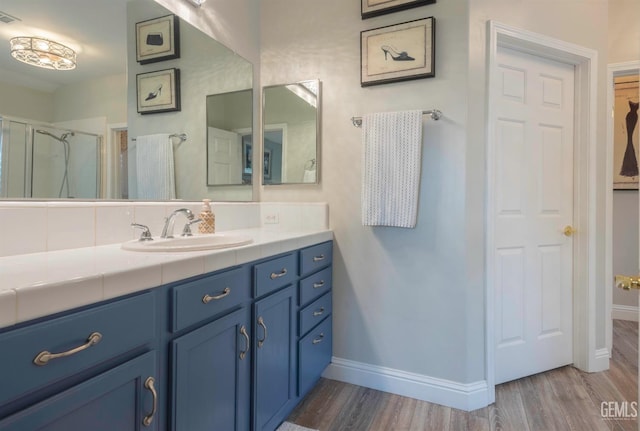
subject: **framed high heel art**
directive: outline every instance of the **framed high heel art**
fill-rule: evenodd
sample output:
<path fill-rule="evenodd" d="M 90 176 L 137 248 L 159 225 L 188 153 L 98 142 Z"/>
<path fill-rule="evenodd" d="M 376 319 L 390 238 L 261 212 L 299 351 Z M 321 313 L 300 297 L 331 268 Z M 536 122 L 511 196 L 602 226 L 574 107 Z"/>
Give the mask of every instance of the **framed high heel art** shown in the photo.
<path fill-rule="evenodd" d="M 387 0 L 383 1 L 379 0 L 361 0 L 361 15 L 362 19 L 365 19 L 381 15 L 400 11 L 425 5 L 436 3 L 436 0 Z"/>
<path fill-rule="evenodd" d="M 369 30 L 361 31 L 361 87 L 401 81 L 426 78 L 435 76 L 435 17 L 430 17 Z"/>
<path fill-rule="evenodd" d="M 175 68 L 162 70 L 151 72 L 136 74 L 137 94 L 137 112 L 141 114 L 148 114 L 175 111 L 180 111 L 180 70 Z"/>

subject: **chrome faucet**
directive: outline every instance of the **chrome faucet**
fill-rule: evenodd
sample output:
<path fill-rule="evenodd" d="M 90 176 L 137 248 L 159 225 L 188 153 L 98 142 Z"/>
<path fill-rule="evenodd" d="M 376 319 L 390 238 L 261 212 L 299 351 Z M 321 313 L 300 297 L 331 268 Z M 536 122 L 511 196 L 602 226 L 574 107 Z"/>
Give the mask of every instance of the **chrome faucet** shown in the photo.
<path fill-rule="evenodd" d="M 172 212 L 165 220 L 165 224 L 160 237 L 163 238 L 173 238 L 173 232 L 174 228 L 175 216 L 179 213 L 184 213 L 186 217 L 190 220 L 194 220 L 194 215 L 191 210 L 185 208 L 181 208 Z"/>

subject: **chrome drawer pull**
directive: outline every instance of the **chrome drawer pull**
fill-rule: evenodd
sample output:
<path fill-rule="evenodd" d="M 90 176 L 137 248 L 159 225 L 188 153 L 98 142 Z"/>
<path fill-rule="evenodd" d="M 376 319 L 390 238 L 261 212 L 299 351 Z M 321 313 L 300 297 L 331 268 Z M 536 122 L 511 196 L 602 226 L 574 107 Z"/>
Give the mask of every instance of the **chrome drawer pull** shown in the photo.
<path fill-rule="evenodd" d="M 99 332 L 95 332 L 90 334 L 85 344 L 82 345 L 62 353 L 52 353 L 48 351 L 43 351 L 36 356 L 33 362 L 38 366 L 42 366 L 47 365 L 49 361 L 55 359 L 70 356 L 80 352 L 90 347 L 99 343 L 103 337 Z"/>
<path fill-rule="evenodd" d="M 322 254 L 318 256 L 314 256 L 313 258 L 313 262 L 317 262 L 321 261 L 325 259 L 325 255 L 323 254 Z"/>
<path fill-rule="evenodd" d="M 260 316 L 257 321 L 258 325 L 262 326 L 262 327 L 264 331 L 264 336 L 262 340 L 258 340 L 258 347 L 261 348 L 267 338 L 267 328 L 262 317 Z"/>
<path fill-rule="evenodd" d="M 218 300 L 223 298 L 230 294 L 231 290 L 228 286 L 222 292 L 222 293 L 216 296 L 206 295 L 203 297 L 202 302 L 205 304 L 207 304 L 213 300 Z"/>
<path fill-rule="evenodd" d="M 273 280 L 277 278 L 279 278 L 285 276 L 287 273 L 287 269 L 285 268 L 283 268 L 280 273 L 271 273 L 270 278 Z"/>
<path fill-rule="evenodd" d="M 244 337 L 246 342 L 246 346 L 245 350 L 241 351 L 239 357 L 242 361 L 244 359 L 246 355 L 250 348 L 250 339 L 245 326 L 244 325 L 240 328 L 240 332 Z"/>
<path fill-rule="evenodd" d="M 313 284 L 313 288 L 316 289 L 323 287 L 325 285 L 325 281 L 323 280 L 319 281 L 321 282 L 315 283 Z"/>
<path fill-rule="evenodd" d="M 321 333 L 318 338 L 314 339 L 312 342 L 313 345 L 318 344 L 322 342 L 324 337 L 324 333 Z"/>
<path fill-rule="evenodd" d="M 148 427 L 152 424 L 155 414 L 157 410 L 157 400 L 158 396 L 154 384 L 156 380 L 152 377 L 148 377 L 145 382 L 144 387 L 149 390 L 152 394 L 153 398 L 153 404 L 152 411 L 148 415 L 144 417 L 143 422 L 144 426 Z"/>
<path fill-rule="evenodd" d="M 319 316 L 323 314 L 324 314 L 325 309 L 326 308 L 322 307 L 320 309 L 313 312 L 313 316 Z"/>

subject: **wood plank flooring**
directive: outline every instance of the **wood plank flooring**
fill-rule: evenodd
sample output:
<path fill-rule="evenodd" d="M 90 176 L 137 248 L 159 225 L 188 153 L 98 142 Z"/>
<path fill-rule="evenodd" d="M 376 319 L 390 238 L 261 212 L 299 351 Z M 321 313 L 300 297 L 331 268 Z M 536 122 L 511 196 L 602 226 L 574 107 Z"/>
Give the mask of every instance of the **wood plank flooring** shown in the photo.
<path fill-rule="evenodd" d="M 601 416 L 601 403 L 612 401 L 638 401 L 638 322 L 614 320 L 613 331 L 613 348 L 610 370 L 598 373 L 584 373 L 570 366 L 564 367 L 496 386 L 496 404 L 471 412 L 467 412 L 340 382 L 322 379 L 286 420 L 303 426 L 324 431 L 589 431 L 615 431 L 638 430 L 637 420 L 606 419 Z"/>

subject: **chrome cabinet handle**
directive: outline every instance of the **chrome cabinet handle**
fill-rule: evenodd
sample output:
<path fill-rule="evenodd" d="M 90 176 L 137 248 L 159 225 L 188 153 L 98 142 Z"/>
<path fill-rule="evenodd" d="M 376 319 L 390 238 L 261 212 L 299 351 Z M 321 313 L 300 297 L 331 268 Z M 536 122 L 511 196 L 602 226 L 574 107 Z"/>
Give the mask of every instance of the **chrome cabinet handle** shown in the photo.
<path fill-rule="evenodd" d="M 270 277 L 272 280 L 285 276 L 287 273 L 287 269 L 285 268 L 283 268 L 280 273 L 271 273 Z"/>
<path fill-rule="evenodd" d="M 321 308 L 313 312 L 313 315 L 314 317 L 322 315 L 324 313 L 325 309 L 326 308 L 322 307 Z"/>
<path fill-rule="evenodd" d="M 316 256 L 313 257 L 313 262 L 316 262 L 321 261 L 325 259 L 325 255 L 324 254 L 320 254 L 322 255 Z"/>
<path fill-rule="evenodd" d="M 241 351 L 239 357 L 242 361 L 245 358 L 250 348 L 250 339 L 245 326 L 244 325 L 240 328 L 240 332 L 244 337 L 246 342 L 246 346 L 245 350 Z"/>
<path fill-rule="evenodd" d="M 85 344 L 61 353 L 52 353 L 48 351 L 43 351 L 38 354 L 34 359 L 34 363 L 39 366 L 47 365 L 49 361 L 55 359 L 70 356 L 80 352 L 100 342 L 102 338 L 102 334 L 98 332 L 92 332 L 88 338 Z"/>
<path fill-rule="evenodd" d="M 320 280 L 322 281 L 313 284 L 313 288 L 316 289 L 323 287 L 325 285 L 325 281 L 324 280 Z"/>
<path fill-rule="evenodd" d="M 264 320 L 261 315 L 258 319 L 257 323 L 263 328 L 264 332 L 264 336 L 262 340 L 258 340 L 258 347 L 261 348 L 267 338 L 267 328 L 264 322 Z"/>
<path fill-rule="evenodd" d="M 318 338 L 314 339 L 312 342 L 313 345 L 318 344 L 322 342 L 324 337 L 324 333 L 321 333 Z"/>
<path fill-rule="evenodd" d="M 157 408 L 158 395 L 154 385 L 155 381 L 154 377 L 148 377 L 144 383 L 144 387 L 149 390 L 152 394 L 153 398 L 153 405 L 152 410 L 149 414 L 144 417 L 143 422 L 144 426 L 148 427 L 152 424 Z"/>
<path fill-rule="evenodd" d="M 225 287 L 221 294 L 214 296 L 208 295 L 208 294 L 203 297 L 202 302 L 205 304 L 207 304 L 213 300 L 218 300 L 223 298 L 230 294 L 231 290 L 229 287 Z"/>

